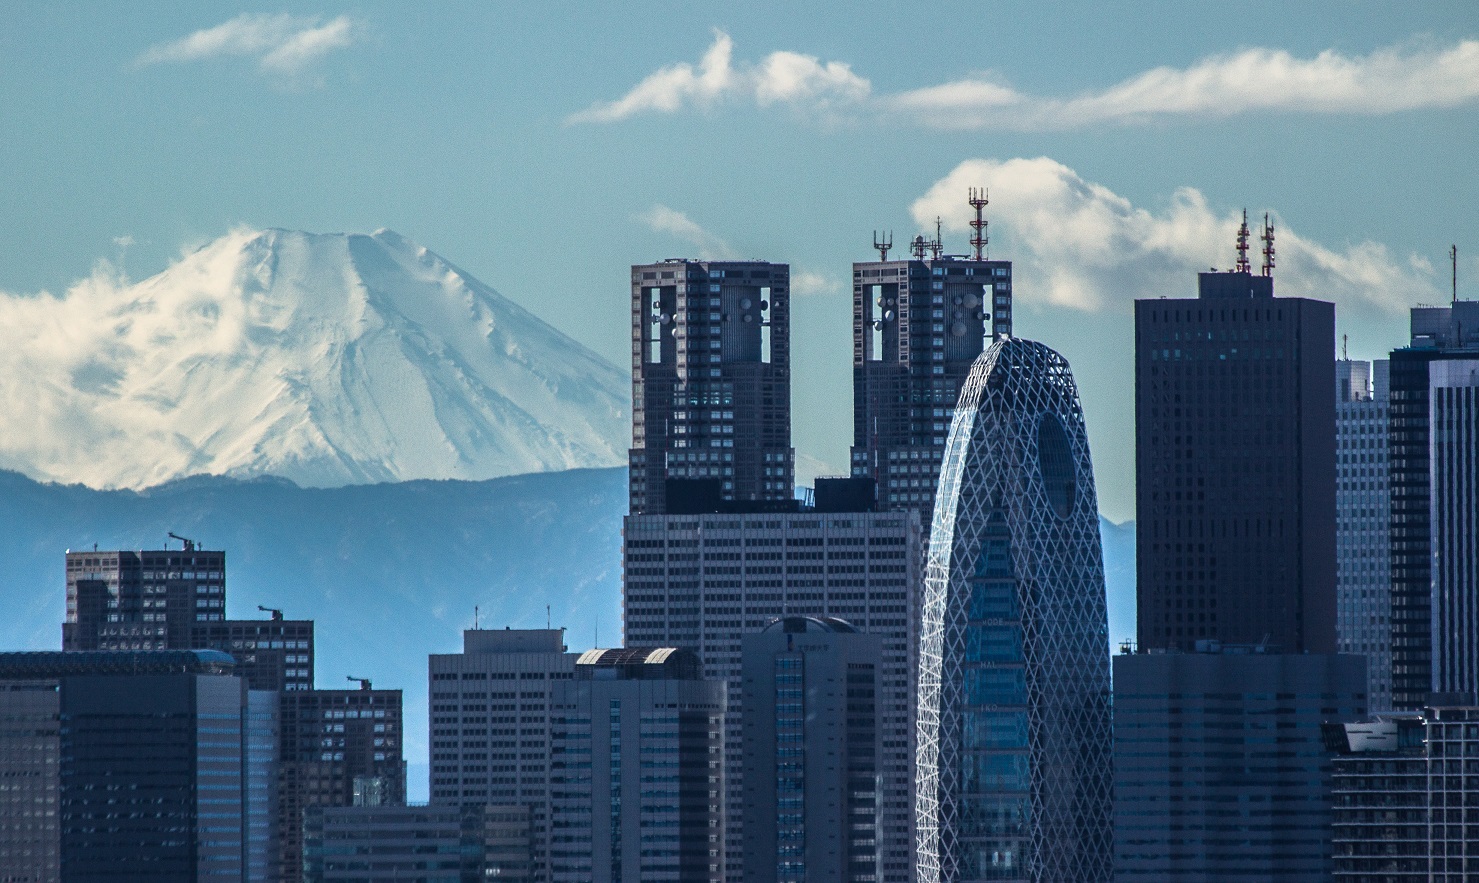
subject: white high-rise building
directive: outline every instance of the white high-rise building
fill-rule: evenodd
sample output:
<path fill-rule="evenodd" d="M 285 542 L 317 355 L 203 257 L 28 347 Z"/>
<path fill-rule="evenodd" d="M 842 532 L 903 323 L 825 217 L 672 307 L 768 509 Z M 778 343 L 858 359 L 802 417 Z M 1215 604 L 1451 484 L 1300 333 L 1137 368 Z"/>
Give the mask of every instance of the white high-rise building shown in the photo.
<path fill-rule="evenodd" d="M 672 646 L 696 649 L 702 661 L 704 677 L 728 684 L 725 767 L 728 782 L 740 782 L 742 767 L 742 635 L 762 631 L 774 618 L 786 616 L 838 616 L 882 642 L 879 695 L 883 794 L 881 850 L 884 880 L 913 880 L 914 665 L 924 539 L 917 512 L 846 512 L 796 511 L 684 515 L 632 515 L 625 520 L 623 613 L 624 643 L 635 646 Z M 728 797 L 726 839 L 728 879 L 743 879 L 743 791 L 731 787 Z"/>
<path fill-rule="evenodd" d="M 1340 653 L 1361 654 L 1368 658 L 1369 706 L 1377 711 L 1391 709 L 1391 583 L 1389 518 L 1390 514 L 1388 419 L 1389 415 L 1388 362 L 1336 361 L 1336 513 L 1337 646 Z"/>

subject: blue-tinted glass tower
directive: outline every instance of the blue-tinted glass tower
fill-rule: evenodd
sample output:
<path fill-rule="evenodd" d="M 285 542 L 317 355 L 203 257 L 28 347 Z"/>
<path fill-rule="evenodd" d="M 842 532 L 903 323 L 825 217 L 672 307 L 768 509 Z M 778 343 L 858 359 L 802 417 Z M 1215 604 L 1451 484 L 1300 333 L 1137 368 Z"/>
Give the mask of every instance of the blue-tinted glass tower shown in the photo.
<path fill-rule="evenodd" d="M 1112 855 L 1112 744 L 1105 594 L 1095 487 L 1083 417 L 1068 363 L 1042 343 L 1002 338 L 978 358 L 962 390 L 946 447 L 934 516 L 921 627 L 917 767 L 918 879 L 923 883 L 967 881 L 1109 881 Z"/>

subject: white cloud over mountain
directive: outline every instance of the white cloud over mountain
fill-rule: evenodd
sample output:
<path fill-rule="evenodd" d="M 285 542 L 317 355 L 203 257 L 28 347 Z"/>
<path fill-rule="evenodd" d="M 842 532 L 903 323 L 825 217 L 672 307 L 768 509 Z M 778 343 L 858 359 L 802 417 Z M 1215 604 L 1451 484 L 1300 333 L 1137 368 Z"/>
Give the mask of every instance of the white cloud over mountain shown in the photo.
<path fill-rule="evenodd" d="M 911 215 L 921 227 L 930 227 L 938 216 L 947 230 L 966 231 L 973 213 L 962 197 L 971 186 L 988 188 L 991 202 L 989 216 L 1000 219 L 992 229 L 1000 239 L 1004 227 L 1017 275 L 1026 288 L 1053 304 L 1089 311 L 1125 308 L 1134 297 L 1185 295 L 1188 270 L 1230 267 L 1233 258 L 1232 233 L 1241 217 L 1235 211 L 1216 212 L 1198 190 L 1186 186 L 1175 191 L 1167 205 L 1158 209 L 1139 207 L 1102 184 L 1086 180 L 1069 167 L 1047 157 L 1002 159 L 972 159 L 961 163 L 911 204 Z M 1447 300 L 1425 259 L 1393 255 L 1384 244 L 1368 241 L 1333 249 L 1302 236 L 1275 216 L 1275 274 L 1280 295 L 1312 297 L 1397 313 L 1418 302 L 1437 302 Z M 1260 259 L 1256 252 L 1250 255 L 1256 268 Z"/>
<path fill-rule="evenodd" d="M 0 294 L 0 465 L 40 479 L 104 487 L 144 487 L 191 474 L 278 475 L 310 487 L 428 478 L 480 479 L 519 473 L 622 464 L 629 431 L 629 384 L 624 373 L 440 257 L 390 231 L 361 235 L 238 230 L 186 256 L 156 276 L 130 284 L 105 264 L 62 296 Z"/>
<path fill-rule="evenodd" d="M 849 64 L 786 51 L 773 52 L 756 64 L 734 63 L 732 38 L 717 30 L 715 41 L 697 67 L 683 62 L 656 71 L 619 99 L 600 103 L 570 117 L 571 122 L 614 122 L 645 113 L 671 113 L 690 108 L 708 109 L 724 101 L 750 101 L 759 106 L 781 104 L 830 118 L 846 112 L 890 115 L 932 128 L 1050 130 L 1110 123 L 1128 124 L 1164 117 L 1222 117 L 1257 111 L 1375 115 L 1424 108 L 1449 108 L 1479 100 L 1479 40 L 1464 40 L 1450 46 L 1410 45 L 1387 47 L 1362 56 L 1347 56 L 1329 49 L 1312 58 L 1298 58 L 1281 49 L 1253 48 L 1211 56 L 1185 68 L 1158 67 L 1104 88 L 1069 97 L 1036 96 L 1024 93 L 993 77 L 975 76 L 891 94 L 874 94 L 870 81 L 854 72 Z"/>
<path fill-rule="evenodd" d="M 138 57 L 137 63 L 142 66 L 164 63 L 180 63 L 223 57 L 245 57 L 255 59 L 262 71 L 280 75 L 295 75 L 335 50 L 349 47 L 357 40 L 361 30 L 359 22 L 344 14 L 325 21 L 320 16 L 300 16 L 283 13 L 279 14 L 243 14 L 216 26 L 196 31 L 180 39 L 152 46 Z"/>

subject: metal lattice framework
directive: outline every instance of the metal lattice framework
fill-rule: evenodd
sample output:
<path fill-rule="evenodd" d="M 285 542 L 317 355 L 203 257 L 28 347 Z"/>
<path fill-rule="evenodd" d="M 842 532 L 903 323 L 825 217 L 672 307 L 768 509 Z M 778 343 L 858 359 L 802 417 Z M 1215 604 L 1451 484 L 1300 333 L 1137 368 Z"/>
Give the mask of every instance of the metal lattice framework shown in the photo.
<path fill-rule="evenodd" d="M 979 879 L 1093 883 L 1110 880 L 1112 852 L 1112 769 L 1106 605 L 1096 495 L 1082 411 L 1067 361 L 1037 342 L 1006 338 L 993 343 L 976 361 L 960 395 L 946 449 L 932 528 L 920 641 L 917 768 L 918 880 L 922 883 L 950 883 Z"/>

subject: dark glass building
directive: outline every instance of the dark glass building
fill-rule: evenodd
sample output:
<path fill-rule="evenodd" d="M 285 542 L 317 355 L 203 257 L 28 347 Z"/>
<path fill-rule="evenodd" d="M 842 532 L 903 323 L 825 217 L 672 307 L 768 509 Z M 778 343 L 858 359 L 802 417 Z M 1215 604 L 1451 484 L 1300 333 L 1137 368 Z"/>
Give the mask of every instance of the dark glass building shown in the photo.
<path fill-rule="evenodd" d="M 880 510 L 919 509 L 923 524 L 930 525 L 941 459 L 959 393 L 972 364 L 991 340 L 1012 333 L 1012 266 L 1010 261 L 980 260 L 938 253 L 928 258 L 917 244 L 914 259 L 853 263 L 853 384 L 854 410 L 851 474 L 874 480 Z"/>
<path fill-rule="evenodd" d="M 300 881 L 303 868 L 303 821 L 305 808 L 312 806 L 355 806 L 357 793 L 374 792 L 377 802 L 393 805 L 405 804 L 406 768 L 402 753 L 403 741 L 402 691 L 373 689 L 366 681 L 359 690 L 318 690 L 280 693 L 277 801 L 279 867 L 285 881 Z"/>
<path fill-rule="evenodd" d="M 314 622 L 310 620 L 286 620 L 279 611 L 271 611 L 272 617 L 266 620 L 226 620 L 196 623 L 192 630 L 191 647 L 219 650 L 231 654 L 237 661 L 237 672 L 252 690 L 289 691 L 312 690 L 314 683 Z"/>
<path fill-rule="evenodd" d="M 880 753 L 881 641 L 836 618 L 789 616 L 743 638 L 743 772 L 744 838 L 744 880 L 759 883 L 803 883 L 809 879 L 869 883 L 879 880 L 883 773 Z"/>
<path fill-rule="evenodd" d="M 630 511 L 634 514 L 706 511 L 721 501 L 787 507 L 794 498 L 794 453 L 790 442 L 789 266 L 764 262 L 670 260 L 631 268 L 634 433 L 630 457 Z"/>
<path fill-rule="evenodd" d="M 214 651 L 91 651 L 0 653 L 0 716 L 8 724 L 0 733 L 0 774 L 6 811 L 19 810 L 18 825 L 8 815 L 0 834 L 0 875 L 23 871 L 32 880 L 162 883 L 244 879 L 246 691 L 230 657 Z"/>
<path fill-rule="evenodd" d="M 1479 645 L 1473 626 L 1451 619 L 1449 614 L 1465 612 L 1465 587 L 1471 599 L 1475 590 L 1472 550 L 1473 526 L 1474 472 L 1454 468 L 1463 462 L 1446 456 L 1435 463 L 1431 458 L 1433 451 L 1467 453 L 1461 446 L 1465 438 L 1474 439 L 1473 387 L 1467 371 L 1443 370 L 1438 400 L 1434 402 L 1434 364 L 1442 362 L 1471 362 L 1479 359 L 1479 301 L 1456 301 L 1447 307 L 1424 307 L 1411 310 L 1411 345 L 1390 353 L 1389 458 L 1392 673 L 1392 707 L 1414 711 L 1424 706 L 1431 691 L 1474 690 L 1473 682 L 1445 685 L 1434 667 L 1434 652 L 1445 644 L 1453 650 Z M 1432 418 L 1435 405 L 1447 411 L 1447 425 L 1435 436 Z M 1447 638 L 1433 632 L 1435 617 L 1450 620 Z M 1434 469 L 1445 470 L 1446 484 L 1440 490 L 1433 485 Z M 1434 609 L 1434 598 L 1458 602 Z"/>
<path fill-rule="evenodd" d="M 1335 508 L 1334 305 L 1304 298 L 1274 298 L 1272 277 L 1236 271 L 1200 273 L 1198 298 L 1136 300 L 1136 411 L 1138 638 L 1141 648 L 1193 649 L 1202 640 L 1261 646 L 1281 652 L 1336 652 Z"/>

